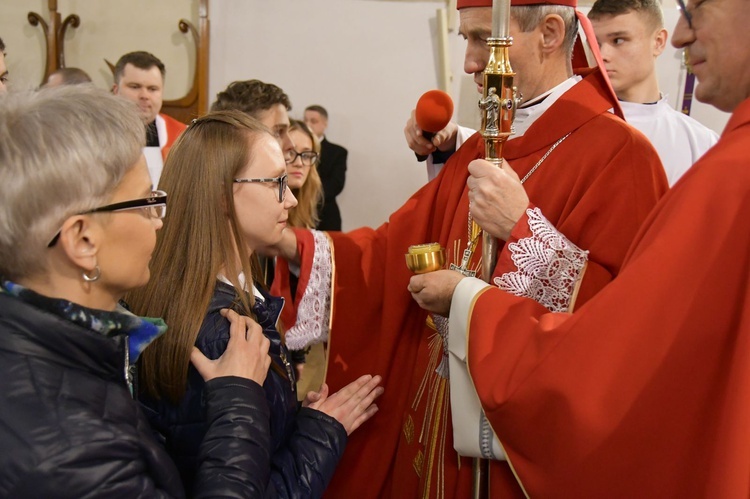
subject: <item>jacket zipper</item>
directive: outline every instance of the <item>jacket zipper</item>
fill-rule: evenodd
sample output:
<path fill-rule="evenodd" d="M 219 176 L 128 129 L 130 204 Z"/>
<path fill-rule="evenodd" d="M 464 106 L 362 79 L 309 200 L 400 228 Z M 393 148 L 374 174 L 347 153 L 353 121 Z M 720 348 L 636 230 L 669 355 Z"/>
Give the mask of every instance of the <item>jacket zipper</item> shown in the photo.
<path fill-rule="evenodd" d="M 132 398 L 134 396 L 133 385 L 133 373 L 130 368 L 129 357 L 129 344 L 127 336 L 124 340 L 124 377 Z"/>

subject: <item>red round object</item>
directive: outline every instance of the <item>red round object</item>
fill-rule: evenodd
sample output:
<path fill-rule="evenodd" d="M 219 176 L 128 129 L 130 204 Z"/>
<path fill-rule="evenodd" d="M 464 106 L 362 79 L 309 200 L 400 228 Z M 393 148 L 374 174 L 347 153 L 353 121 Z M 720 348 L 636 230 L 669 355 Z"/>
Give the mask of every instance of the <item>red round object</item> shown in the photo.
<path fill-rule="evenodd" d="M 440 90 L 430 90 L 421 96 L 417 103 L 415 112 L 416 122 L 423 131 L 434 133 L 438 132 L 444 128 L 451 120 L 453 113 L 453 102 L 450 96 L 446 93 Z"/>

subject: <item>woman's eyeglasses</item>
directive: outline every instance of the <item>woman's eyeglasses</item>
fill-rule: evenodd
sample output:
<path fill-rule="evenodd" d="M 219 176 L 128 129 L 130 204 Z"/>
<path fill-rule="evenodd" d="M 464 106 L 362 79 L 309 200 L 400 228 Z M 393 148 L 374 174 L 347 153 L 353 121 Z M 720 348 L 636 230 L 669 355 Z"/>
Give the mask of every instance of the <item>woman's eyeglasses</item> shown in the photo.
<path fill-rule="evenodd" d="M 288 165 L 296 161 L 297 157 L 301 158 L 302 164 L 305 166 L 311 166 L 315 165 L 318 161 L 319 157 L 318 153 L 313 151 L 305 151 L 301 153 L 294 150 L 291 150 L 286 153 L 285 160 Z"/>
<path fill-rule="evenodd" d="M 167 198 L 167 193 L 160 190 L 154 190 L 149 197 L 127 201 L 115 203 L 96 208 L 79 213 L 79 215 L 107 212 L 114 212 L 141 209 L 150 218 L 155 218 L 162 219 L 166 216 Z M 60 231 L 59 231 L 50 242 L 47 247 L 53 247 L 59 239 Z"/>
<path fill-rule="evenodd" d="M 279 183 L 278 194 L 278 199 L 280 203 L 284 201 L 288 183 L 287 182 L 287 175 L 285 174 L 281 176 L 276 178 L 237 178 L 232 181 L 235 183 Z"/>

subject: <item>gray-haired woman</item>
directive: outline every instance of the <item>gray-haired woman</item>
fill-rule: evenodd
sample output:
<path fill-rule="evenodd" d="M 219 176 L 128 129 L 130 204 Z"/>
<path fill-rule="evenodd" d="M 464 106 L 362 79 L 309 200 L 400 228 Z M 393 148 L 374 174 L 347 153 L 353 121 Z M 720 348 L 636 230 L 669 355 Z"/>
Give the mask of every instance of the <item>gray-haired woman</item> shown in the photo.
<path fill-rule="evenodd" d="M 0 96 L 0 287 L 0 497 L 142 497 L 185 496 L 175 466 L 154 437 L 136 402 L 131 398 L 133 366 L 141 351 L 167 328 L 161 320 L 136 317 L 117 305 L 123 293 L 148 282 L 150 258 L 166 207 L 166 193 L 153 190 L 141 151 L 145 141 L 144 128 L 131 104 L 97 89 L 77 86 Z M 256 323 L 227 310 L 232 326 L 231 347 L 222 358 L 211 362 L 196 351 L 191 360 L 207 382 L 205 393 L 211 429 L 202 444 L 197 496 L 262 496 L 269 473 L 269 413 L 261 386 L 269 368 L 268 343 Z"/>

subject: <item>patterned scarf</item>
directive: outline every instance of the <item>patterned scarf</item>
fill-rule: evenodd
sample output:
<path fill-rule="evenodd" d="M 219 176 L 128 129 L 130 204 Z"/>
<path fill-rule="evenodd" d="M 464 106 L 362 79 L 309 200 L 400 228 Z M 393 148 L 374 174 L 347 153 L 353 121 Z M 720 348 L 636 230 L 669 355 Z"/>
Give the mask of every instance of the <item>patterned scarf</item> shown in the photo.
<path fill-rule="evenodd" d="M 15 283 L 5 280 L 0 286 L 0 291 L 16 297 L 21 300 L 31 305 L 61 317 L 79 326 L 94 331 L 107 337 L 113 337 L 124 334 L 128 337 L 129 359 L 130 365 L 134 365 L 142 352 L 152 341 L 164 333 L 168 327 L 161 318 L 143 318 L 133 314 L 119 304 L 116 311 L 107 311 L 87 308 L 67 300 L 46 297 Z"/>

